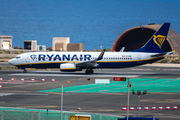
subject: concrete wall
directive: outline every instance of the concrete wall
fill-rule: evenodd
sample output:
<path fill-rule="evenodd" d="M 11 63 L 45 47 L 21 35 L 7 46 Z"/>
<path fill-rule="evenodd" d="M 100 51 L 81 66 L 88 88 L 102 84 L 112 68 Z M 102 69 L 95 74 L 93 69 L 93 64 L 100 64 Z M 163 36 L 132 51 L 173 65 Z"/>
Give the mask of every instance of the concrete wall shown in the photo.
<path fill-rule="evenodd" d="M 35 40 L 33 40 L 31 46 L 31 50 L 37 50 L 37 41 Z"/>
<path fill-rule="evenodd" d="M 63 51 L 67 51 L 67 44 L 70 43 L 70 38 L 68 37 L 53 37 L 53 39 L 52 43 L 53 41 L 52 46 L 52 50 L 54 51 L 58 51 L 62 50 Z"/>
<path fill-rule="evenodd" d="M 64 51 L 64 44 L 62 43 L 56 43 L 55 46 L 55 51 Z"/>
<path fill-rule="evenodd" d="M 79 51 L 83 50 L 83 43 L 71 43 L 67 44 L 67 51 Z"/>
<path fill-rule="evenodd" d="M 12 49 L 12 36 L 0 36 L 0 48 L 1 50 L 6 49 Z"/>

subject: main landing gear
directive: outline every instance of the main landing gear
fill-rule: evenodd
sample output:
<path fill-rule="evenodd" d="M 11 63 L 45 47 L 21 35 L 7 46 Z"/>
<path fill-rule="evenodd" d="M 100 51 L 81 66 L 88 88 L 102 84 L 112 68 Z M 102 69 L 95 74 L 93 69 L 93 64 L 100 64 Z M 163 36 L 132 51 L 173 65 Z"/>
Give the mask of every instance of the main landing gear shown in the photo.
<path fill-rule="evenodd" d="M 94 71 L 91 69 L 86 69 L 85 73 L 88 74 L 93 74 Z"/>
<path fill-rule="evenodd" d="M 23 73 L 27 73 L 27 71 L 28 70 L 24 69 Z"/>

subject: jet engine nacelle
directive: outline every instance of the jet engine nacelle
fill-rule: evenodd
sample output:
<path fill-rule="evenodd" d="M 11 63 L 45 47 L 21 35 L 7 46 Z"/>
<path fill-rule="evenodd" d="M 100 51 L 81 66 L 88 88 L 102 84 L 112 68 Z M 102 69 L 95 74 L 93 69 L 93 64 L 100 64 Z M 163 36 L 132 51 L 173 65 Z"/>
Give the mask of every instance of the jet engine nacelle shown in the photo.
<path fill-rule="evenodd" d="M 65 63 L 60 65 L 60 69 L 61 71 L 72 72 L 76 71 L 80 71 L 83 70 L 77 67 L 76 66 L 75 64 L 71 63 Z"/>

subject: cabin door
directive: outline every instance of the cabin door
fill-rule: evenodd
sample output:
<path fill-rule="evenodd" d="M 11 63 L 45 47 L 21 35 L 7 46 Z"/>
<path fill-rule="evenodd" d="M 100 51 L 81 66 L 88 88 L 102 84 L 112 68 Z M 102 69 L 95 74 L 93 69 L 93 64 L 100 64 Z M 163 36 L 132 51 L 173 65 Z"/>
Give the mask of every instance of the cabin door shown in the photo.
<path fill-rule="evenodd" d="M 30 56 L 28 55 L 26 55 L 26 63 L 29 63 L 30 61 Z"/>
<path fill-rule="evenodd" d="M 141 55 L 139 53 L 137 56 L 137 62 L 140 63 L 141 63 Z"/>

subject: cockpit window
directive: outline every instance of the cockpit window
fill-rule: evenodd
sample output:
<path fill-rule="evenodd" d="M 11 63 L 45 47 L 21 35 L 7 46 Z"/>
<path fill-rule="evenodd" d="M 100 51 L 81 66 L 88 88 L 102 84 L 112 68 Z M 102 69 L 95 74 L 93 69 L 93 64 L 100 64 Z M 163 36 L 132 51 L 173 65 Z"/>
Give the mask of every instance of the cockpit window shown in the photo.
<path fill-rule="evenodd" d="M 14 57 L 17 59 L 18 59 L 21 57 L 19 56 Z"/>

